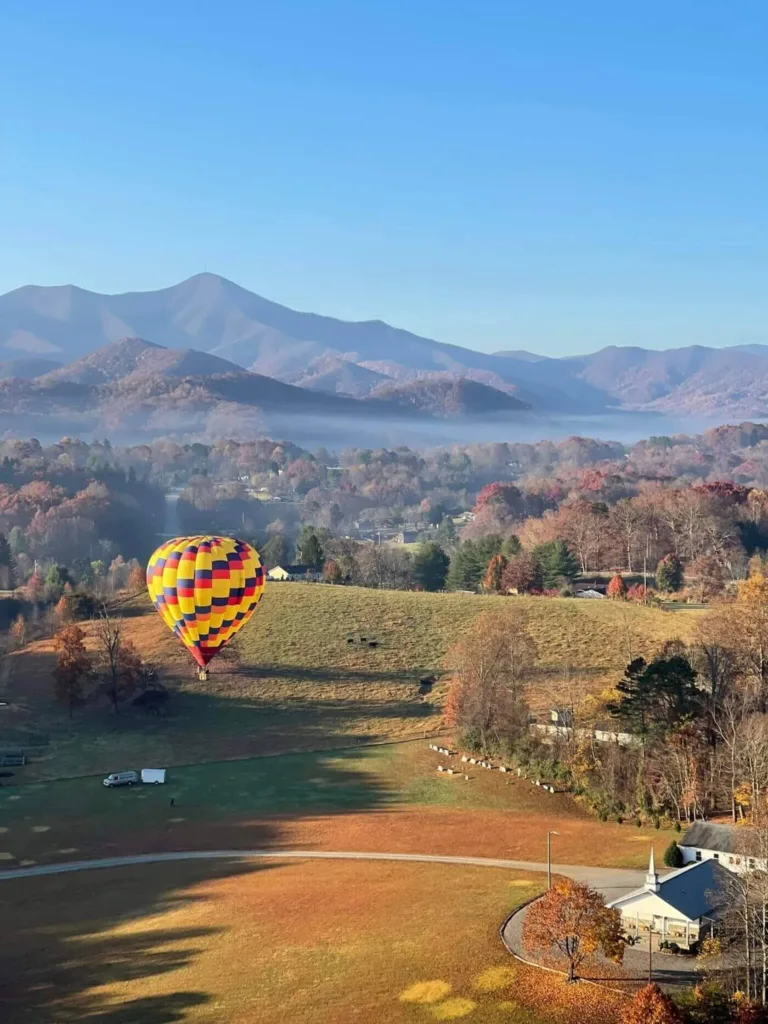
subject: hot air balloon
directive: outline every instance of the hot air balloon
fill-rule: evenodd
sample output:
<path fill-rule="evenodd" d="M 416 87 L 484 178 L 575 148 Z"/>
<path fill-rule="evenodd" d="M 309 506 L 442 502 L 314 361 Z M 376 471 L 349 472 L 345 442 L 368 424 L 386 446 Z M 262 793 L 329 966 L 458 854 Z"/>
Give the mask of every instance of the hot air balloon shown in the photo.
<path fill-rule="evenodd" d="M 148 591 L 157 611 L 197 662 L 201 679 L 207 678 L 207 665 L 252 615 L 263 593 L 265 578 L 258 554 L 250 545 L 238 539 L 214 536 L 195 536 L 170 540 L 159 547 L 150 558 L 147 569 Z"/>

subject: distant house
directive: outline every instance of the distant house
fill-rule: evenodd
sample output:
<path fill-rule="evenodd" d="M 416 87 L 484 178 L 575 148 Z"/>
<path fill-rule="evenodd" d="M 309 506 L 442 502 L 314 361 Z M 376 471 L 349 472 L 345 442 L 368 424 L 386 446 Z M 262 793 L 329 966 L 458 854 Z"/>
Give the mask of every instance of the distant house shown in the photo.
<path fill-rule="evenodd" d="M 660 877 L 656 872 L 652 850 L 644 886 L 611 902 L 608 906 L 620 911 L 624 932 L 647 947 L 651 933 L 655 947 L 661 941 L 673 942 L 685 949 L 712 933 L 726 898 L 727 872 L 714 860 L 695 862 Z"/>
<path fill-rule="evenodd" d="M 267 576 L 268 580 L 275 581 L 290 581 L 305 580 L 316 581 L 320 579 L 322 574 L 308 565 L 278 565 L 267 571 Z"/>
<path fill-rule="evenodd" d="M 411 530 L 403 529 L 396 534 L 394 538 L 394 542 L 401 544 L 407 544 L 414 543 L 417 539 L 419 533 L 415 530 Z"/>
<path fill-rule="evenodd" d="M 757 869 L 768 870 L 768 863 L 765 858 L 749 856 L 750 829 L 746 828 L 737 829 L 730 825 L 705 822 L 696 822 L 686 832 L 679 844 L 685 864 L 711 860 L 719 862 L 725 868 L 736 873 Z"/>

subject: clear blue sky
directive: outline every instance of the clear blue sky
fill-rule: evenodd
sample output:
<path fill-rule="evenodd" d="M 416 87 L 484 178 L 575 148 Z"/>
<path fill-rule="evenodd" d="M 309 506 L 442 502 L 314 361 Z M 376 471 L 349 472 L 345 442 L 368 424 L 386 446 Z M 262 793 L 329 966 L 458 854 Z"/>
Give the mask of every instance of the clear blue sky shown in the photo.
<path fill-rule="evenodd" d="M 522 347 L 558 355 L 613 343 L 651 346 L 768 342 L 768 4 L 763 0 L 647 0 L 643 3 L 489 0 L 282 0 L 275 2 L 4 0 L 0 16 L 0 292 L 27 283 L 73 283 L 102 292 L 167 286 L 206 268 L 287 305 L 348 318 L 379 318 L 430 336 L 487 350 Z"/>

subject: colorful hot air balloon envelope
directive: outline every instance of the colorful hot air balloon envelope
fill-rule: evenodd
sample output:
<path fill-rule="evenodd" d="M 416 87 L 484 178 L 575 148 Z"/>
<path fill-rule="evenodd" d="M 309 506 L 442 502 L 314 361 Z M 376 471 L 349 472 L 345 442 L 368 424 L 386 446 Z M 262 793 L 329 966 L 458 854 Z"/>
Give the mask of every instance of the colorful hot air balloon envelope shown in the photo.
<path fill-rule="evenodd" d="M 170 540 L 159 547 L 150 558 L 147 569 L 147 586 L 154 605 L 166 624 L 176 634 L 202 670 L 251 617 L 263 593 L 265 577 L 257 552 L 248 544 L 238 539 L 214 536 L 195 536 Z"/>

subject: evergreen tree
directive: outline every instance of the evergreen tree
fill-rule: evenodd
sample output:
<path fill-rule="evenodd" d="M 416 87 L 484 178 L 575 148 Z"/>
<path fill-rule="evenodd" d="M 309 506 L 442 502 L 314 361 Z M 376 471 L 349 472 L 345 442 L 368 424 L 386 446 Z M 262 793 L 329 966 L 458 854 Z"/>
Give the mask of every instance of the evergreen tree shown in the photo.
<path fill-rule="evenodd" d="M 643 737 L 653 732 L 664 733 L 693 718 L 702 711 L 704 704 L 704 694 L 696 685 L 696 673 L 686 656 L 676 654 L 669 657 L 659 656 L 649 663 L 639 657 L 628 665 L 623 679 L 615 686 L 621 697 L 617 703 L 608 705 L 608 709 L 613 716 L 625 722 L 632 732 Z"/>
<path fill-rule="evenodd" d="M 18 582 L 15 562 L 12 553 L 11 548 L 5 534 L 0 533 L 0 585 L 2 589 L 11 590 L 17 586 Z"/>
<path fill-rule="evenodd" d="M 311 526 L 304 526 L 300 532 L 296 545 L 296 556 L 299 563 L 315 569 L 320 569 L 324 561 L 324 551 L 317 530 Z"/>
<path fill-rule="evenodd" d="M 444 589 L 450 563 L 450 559 L 441 546 L 433 541 L 421 545 L 414 557 L 413 566 L 413 573 L 414 583 L 426 591 L 438 591 Z"/>
<path fill-rule="evenodd" d="M 286 539 L 283 533 L 273 533 L 263 546 L 259 547 L 259 553 L 262 563 L 267 569 L 271 569 L 279 565 L 290 562 L 288 546 Z"/>
<path fill-rule="evenodd" d="M 540 565 L 543 584 L 546 589 L 555 589 L 572 581 L 579 574 L 579 563 L 563 540 L 558 539 L 537 546 L 532 552 L 534 557 Z"/>
<path fill-rule="evenodd" d="M 673 839 L 666 849 L 663 856 L 665 866 L 672 868 L 679 868 L 683 866 L 683 855 L 676 841 Z"/>
<path fill-rule="evenodd" d="M 446 583 L 447 588 L 451 590 L 477 590 L 483 582 L 489 562 L 495 555 L 500 553 L 503 545 L 503 539 L 495 534 L 478 540 L 469 540 L 462 543 L 452 555 Z"/>
<path fill-rule="evenodd" d="M 658 564 L 656 572 L 656 581 L 657 589 L 663 592 L 668 593 L 679 591 L 683 584 L 683 572 L 681 563 L 679 558 L 673 554 L 669 554 L 662 559 Z"/>

